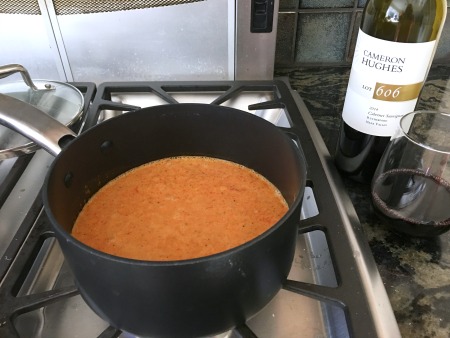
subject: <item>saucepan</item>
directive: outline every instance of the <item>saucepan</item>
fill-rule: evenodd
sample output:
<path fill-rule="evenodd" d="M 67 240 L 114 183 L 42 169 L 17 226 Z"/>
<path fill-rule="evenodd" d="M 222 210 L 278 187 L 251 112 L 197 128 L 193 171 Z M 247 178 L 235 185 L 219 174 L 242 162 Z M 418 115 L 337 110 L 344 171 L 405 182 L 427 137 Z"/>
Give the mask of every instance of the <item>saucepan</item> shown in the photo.
<path fill-rule="evenodd" d="M 252 114 L 232 108 L 207 104 L 170 104 L 140 109 L 117 116 L 99 124 L 79 135 L 32 106 L 5 95 L 0 95 L 0 122 L 20 132 L 56 156 L 50 168 L 43 187 L 44 208 L 51 222 L 53 230 L 83 298 L 98 315 L 116 328 L 141 336 L 176 337 L 193 337 L 213 335 L 243 324 L 262 309 L 278 292 L 288 276 L 294 255 L 302 199 L 306 181 L 306 163 L 300 144 L 276 126 Z M 148 162 L 169 157 L 186 155 L 207 156 L 229 160 L 254 170 L 264 176 L 278 188 L 289 205 L 289 211 L 265 233 L 242 245 L 214 255 L 194 259 L 174 261 L 143 261 L 116 257 L 88 247 L 71 236 L 71 229 L 80 211 L 93 194 L 109 181 L 128 170 Z"/>

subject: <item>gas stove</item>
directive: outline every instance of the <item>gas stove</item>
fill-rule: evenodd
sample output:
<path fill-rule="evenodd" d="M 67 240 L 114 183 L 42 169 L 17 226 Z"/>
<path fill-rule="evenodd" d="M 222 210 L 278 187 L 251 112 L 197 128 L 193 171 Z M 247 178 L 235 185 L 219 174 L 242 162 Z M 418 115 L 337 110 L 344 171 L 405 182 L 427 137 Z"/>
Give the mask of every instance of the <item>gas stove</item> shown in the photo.
<path fill-rule="evenodd" d="M 335 169 L 332 160 L 308 110 L 298 93 L 291 89 L 286 78 L 265 81 L 172 82 L 110 82 L 97 85 L 90 83 L 73 83 L 85 96 L 85 114 L 73 128 L 80 133 L 105 119 L 145 107 L 164 104 L 195 103 L 230 106 L 256 115 L 297 136 L 307 160 L 308 170 L 307 188 L 304 196 L 295 257 L 289 277 L 282 289 L 271 302 L 243 326 L 217 336 L 224 337 L 394 337 L 400 334 L 385 290 L 353 206 Z M 131 335 L 112 327 L 97 316 L 85 303 L 79 294 L 42 207 L 40 193 L 45 175 L 53 158 L 41 149 L 35 153 L 0 162 L 0 300 L 0 337 L 131 337 Z"/>

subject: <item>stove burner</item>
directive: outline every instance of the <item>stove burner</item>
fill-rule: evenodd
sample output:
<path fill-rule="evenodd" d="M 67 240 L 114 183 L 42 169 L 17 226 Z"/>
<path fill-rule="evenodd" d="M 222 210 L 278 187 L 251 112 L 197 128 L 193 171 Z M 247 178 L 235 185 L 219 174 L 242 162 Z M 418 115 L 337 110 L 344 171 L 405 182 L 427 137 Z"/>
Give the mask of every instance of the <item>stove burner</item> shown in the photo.
<path fill-rule="evenodd" d="M 82 132 L 102 120 L 146 106 L 184 102 L 202 102 L 214 105 L 227 105 L 253 113 L 272 122 L 293 136 L 301 145 L 308 163 L 308 177 L 295 258 L 291 273 L 283 288 L 271 303 L 245 325 L 216 337 L 270 337 L 277 336 L 314 335 L 347 337 L 395 335 L 398 330 L 390 305 L 371 253 L 352 205 L 333 166 L 332 161 L 308 110 L 297 93 L 291 90 L 286 79 L 276 79 L 272 81 L 176 82 L 126 82 L 104 83 L 98 86 L 95 96 L 80 125 Z M 27 216 L 0 260 L 0 337 L 66 336 L 71 329 L 76 336 L 127 337 L 131 335 L 108 326 L 91 311 L 81 298 L 52 233 L 38 196 L 28 212 Z M 74 329 L 65 328 L 67 323 L 73 323 Z M 0 197 L 6 199 L 8 193 Z"/>

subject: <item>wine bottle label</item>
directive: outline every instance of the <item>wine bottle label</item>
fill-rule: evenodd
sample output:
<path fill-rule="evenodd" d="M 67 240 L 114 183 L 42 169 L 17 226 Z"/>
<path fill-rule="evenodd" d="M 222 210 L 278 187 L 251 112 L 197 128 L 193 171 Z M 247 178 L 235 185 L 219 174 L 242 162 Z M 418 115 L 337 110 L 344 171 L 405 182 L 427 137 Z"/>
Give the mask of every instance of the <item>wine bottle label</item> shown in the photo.
<path fill-rule="evenodd" d="M 372 37 L 360 29 L 359 32 L 342 115 L 343 119 L 350 127 L 366 134 L 377 136 L 392 136 L 397 128 L 400 118 L 405 114 L 414 110 L 420 92 L 431 63 L 436 41 L 420 43 L 403 43 L 388 41 Z"/>

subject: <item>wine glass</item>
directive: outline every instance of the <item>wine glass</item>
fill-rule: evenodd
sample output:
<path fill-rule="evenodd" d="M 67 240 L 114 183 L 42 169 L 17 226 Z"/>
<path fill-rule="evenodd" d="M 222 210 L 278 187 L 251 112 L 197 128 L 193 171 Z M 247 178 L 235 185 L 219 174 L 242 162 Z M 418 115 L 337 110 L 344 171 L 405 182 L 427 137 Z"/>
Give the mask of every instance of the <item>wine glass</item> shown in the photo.
<path fill-rule="evenodd" d="M 371 185 L 372 203 L 375 212 L 392 230 L 413 236 L 422 237 L 428 237 L 440 235 L 450 229 L 450 114 L 441 112 L 423 111 L 417 111 L 405 115 L 400 119 L 399 128 L 391 139 L 376 169 Z"/>

